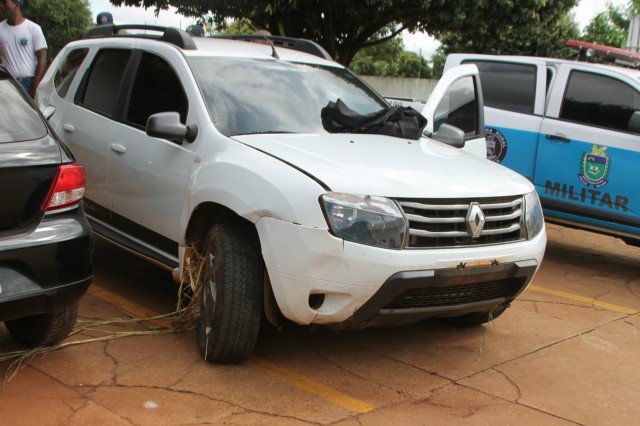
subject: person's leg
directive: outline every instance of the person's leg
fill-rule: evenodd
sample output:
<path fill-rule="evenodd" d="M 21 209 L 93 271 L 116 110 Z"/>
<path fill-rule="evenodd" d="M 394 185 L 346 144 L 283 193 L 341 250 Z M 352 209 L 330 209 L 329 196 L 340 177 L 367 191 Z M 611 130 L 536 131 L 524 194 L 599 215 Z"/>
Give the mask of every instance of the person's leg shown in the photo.
<path fill-rule="evenodd" d="M 30 93 L 33 83 L 33 77 L 26 77 L 22 78 L 18 78 L 18 80 L 26 91 L 29 93 Z"/>

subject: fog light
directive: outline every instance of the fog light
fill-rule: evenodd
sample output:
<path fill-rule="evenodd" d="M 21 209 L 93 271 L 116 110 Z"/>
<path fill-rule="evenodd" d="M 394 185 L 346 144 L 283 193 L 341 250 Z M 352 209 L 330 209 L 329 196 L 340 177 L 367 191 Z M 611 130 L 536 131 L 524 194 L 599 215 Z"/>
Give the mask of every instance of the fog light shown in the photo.
<path fill-rule="evenodd" d="M 309 296 L 308 303 L 310 308 L 314 310 L 316 310 L 320 309 L 323 304 L 325 300 L 325 295 L 323 294 L 312 294 L 310 295 Z"/>

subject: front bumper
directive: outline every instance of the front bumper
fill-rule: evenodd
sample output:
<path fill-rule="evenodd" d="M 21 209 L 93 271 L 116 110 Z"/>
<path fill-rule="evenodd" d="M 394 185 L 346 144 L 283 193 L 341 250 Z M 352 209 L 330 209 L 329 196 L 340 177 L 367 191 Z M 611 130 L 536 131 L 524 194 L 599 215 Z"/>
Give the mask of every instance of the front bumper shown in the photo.
<path fill-rule="evenodd" d="M 93 243 L 91 229 L 85 217 L 81 206 L 70 211 L 47 215 L 35 230 L 26 235 L 0 239 L 0 321 L 24 317 L 42 313 L 54 312 L 78 301 L 86 291 L 92 279 L 92 251 Z"/>
<path fill-rule="evenodd" d="M 459 316 L 467 313 L 494 310 L 510 302 L 525 289 L 533 277 L 542 260 L 546 244 L 546 235 L 544 231 L 532 240 L 514 243 L 462 248 L 390 250 L 350 243 L 334 237 L 325 229 L 307 227 L 269 218 L 262 218 L 257 224 L 265 263 L 278 307 L 286 318 L 300 324 L 323 324 L 338 327 L 358 328 L 366 326 L 412 322 L 424 318 L 438 316 Z M 410 305 L 420 298 L 423 304 Z"/>
<path fill-rule="evenodd" d="M 496 311 L 502 307 L 507 306 L 525 289 L 534 275 L 538 265 L 535 260 L 529 260 L 492 266 L 478 267 L 466 269 L 448 269 L 420 271 L 399 272 L 390 277 L 372 297 L 347 320 L 337 325 L 341 328 L 358 328 L 383 325 L 397 325 L 419 321 L 425 318 L 458 316 L 476 312 Z"/>

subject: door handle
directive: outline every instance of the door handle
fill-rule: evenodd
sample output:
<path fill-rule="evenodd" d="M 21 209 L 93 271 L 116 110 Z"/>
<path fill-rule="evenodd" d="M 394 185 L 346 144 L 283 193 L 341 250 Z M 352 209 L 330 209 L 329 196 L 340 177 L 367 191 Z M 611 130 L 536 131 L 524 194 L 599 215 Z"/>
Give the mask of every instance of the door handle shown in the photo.
<path fill-rule="evenodd" d="M 63 129 L 68 132 L 71 133 L 73 133 L 75 131 L 75 127 L 72 125 L 68 123 L 66 123 L 63 125 Z"/>
<path fill-rule="evenodd" d="M 550 140 L 554 140 L 562 142 L 571 142 L 571 139 L 567 138 L 563 135 L 560 134 L 556 135 L 547 134 L 546 137 L 546 138 Z"/>
<path fill-rule="evenodd" d="M 119 153 L 123 154 L 126 153 L 126 147 L 122 145 L 116 143 L 112 143 L 110 146 L 111 149 L 116 152 Z"/>

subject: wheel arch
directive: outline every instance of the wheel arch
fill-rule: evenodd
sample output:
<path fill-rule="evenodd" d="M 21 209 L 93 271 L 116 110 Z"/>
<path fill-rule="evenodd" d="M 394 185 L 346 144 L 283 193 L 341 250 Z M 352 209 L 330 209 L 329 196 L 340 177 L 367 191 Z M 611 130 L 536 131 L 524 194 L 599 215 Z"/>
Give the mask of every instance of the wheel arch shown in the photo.
<path fill-rule="evenodd" d="M 214 202 L 206 202 L 198 205 L 193 211 L 186 229 L 185 240 L 188 245 L 194 244 L 200 249 L 208 231 L 214 224 L 225 222 L 244 222 L 255 228 L 253 224 L 240 216 L 228 207 Z"/>
<path fill-rule="evenodd" d="M 210 228 L 216 224 L 226 222 L 244 223 L 252 228 L 256 234 L 260 247 L 262 247 L 255 224 L 244 218 L 239 215 L 231 209 L 218 203 L 212 202 L 205 202 L 197 206 L 193 211 L 188 224 L 185 236 L 185 240 L 188 246 L 194 245 L 198 250 L 202 250 L 202 245 Z M 266 319 L 275 326 L 278 326 L 278 320 L 282 315 L 276 301 L 268 274 L 265 266 L 264 291 L 264 305 L 263 307 Z"/>

